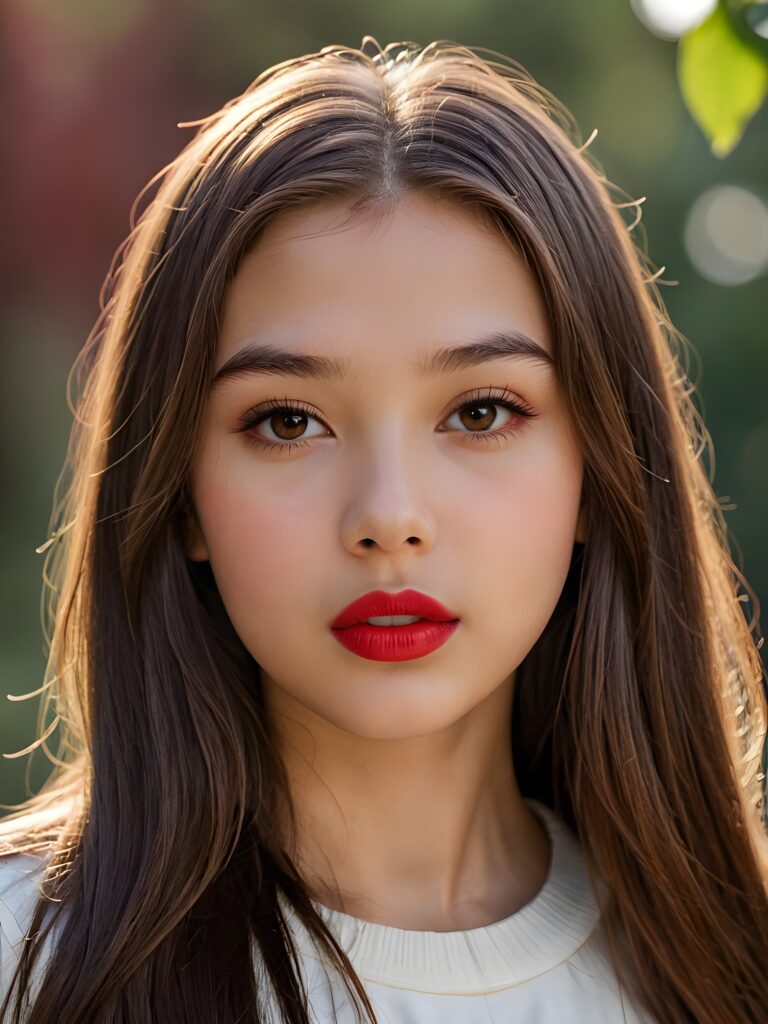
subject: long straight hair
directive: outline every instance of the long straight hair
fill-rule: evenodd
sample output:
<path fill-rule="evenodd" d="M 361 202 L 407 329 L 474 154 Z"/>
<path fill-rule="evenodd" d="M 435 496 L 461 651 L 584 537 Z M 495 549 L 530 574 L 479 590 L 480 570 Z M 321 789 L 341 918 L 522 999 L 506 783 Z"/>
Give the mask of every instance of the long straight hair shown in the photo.
<path fill-rule="evenodd" d="M 30 1024 L 264 1021 L 267 994 L 287 1024 L 308 1024 L 307 1001 L 285 901 L 341 976 L 359 1016 L 376 1017 L 351 963 L 315 910 L 297 867 L 295 821 L 285 774 L 265 720 L 258 665 L 245 649 L 223 608 L 209 565 L 187 561 L 183 540 L 191 506 L 189 475 L 214 365 L 219 311 L 239 262 L 279 214 L 328 199 L 348 199 L 353 212 L 389 210 L 407 191 L 420 190 L 474 211 L 499 231 L 536 272 L 551 323 L 558 377 L 583 451 L 589 523 L 587 542 L 575 545 L 569 580 L 547 628 L 518 669 L 510 737 L 522 794 L 552 805 L 579 834 L 590 873 L 609 884 L 602 916 L 619 981 L 662 1024 L 743 1024 L 764 1018 L 768 999 L 768 863 L 760 756 L 767 723 L 755 616 L 748 622 L 741 603 L 754 595 L 730 556 L 724 519 L 701 457 L 712 443 L 692 400 L 687 343 L 669 321 L 650 263 L 623 211 L 639 205 L 619 201 L 566 110 L 516 63 L 492 51 L 450 43 L 380 45 L 367 36 L 359 49 L 333 45 L 268 68 L 239 96 L 202 121 L 184 150 L 148 186 L 159 185 L 119 249 L 101 295 L 101 313 L 72 371 L 82 373 L 67 461 L 55 495 L 45 573 L 52 630 L 40 720 L 53 705 L 60 744 L 50 781 L 2 824 L 5 852 L 32 851 L 47 860 L 41 894 L 4 1009 L 19 1024 L 26 992 Z M 57 926 L 44 971 L 41 945 Z"/>

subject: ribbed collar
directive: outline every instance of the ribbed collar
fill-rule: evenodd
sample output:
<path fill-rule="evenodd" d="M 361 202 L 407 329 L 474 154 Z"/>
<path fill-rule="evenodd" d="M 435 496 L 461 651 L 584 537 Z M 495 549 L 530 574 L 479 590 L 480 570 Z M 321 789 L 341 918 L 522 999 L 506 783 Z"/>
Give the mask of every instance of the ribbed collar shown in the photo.
<path fill-rule="evenodd" d="M 548 877 L 535 898 L 511 916 L 483 927 L 449 932 L 408 930 L 370 922 L 313 902 L 314 907 L 337 938 L 361 978 L 384 985 L 416 991 L 447 994 L 480 994 L 510 987 L 549 970 L 570 957 L 586 941 L 599 920 L 599 910 L 590 882 L 579 841 L 574 832 L 554 811 L 537 800 L 525 800 L 551 838 L 552 853 Z M 308 934 L 289 909 L 300 950 L 316 960 L 318 954 Z"/>

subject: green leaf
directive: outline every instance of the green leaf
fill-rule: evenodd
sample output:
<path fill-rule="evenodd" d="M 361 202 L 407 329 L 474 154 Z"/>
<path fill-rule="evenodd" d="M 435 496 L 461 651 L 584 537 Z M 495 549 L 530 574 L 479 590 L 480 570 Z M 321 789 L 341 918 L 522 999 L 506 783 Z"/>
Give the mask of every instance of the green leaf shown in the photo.
<path fill-rule="evenodd" d="M 721 0 L 708 18 L 680 39 L 678 49 L 677 74 L 682 95 L 693 117 L 710 140 L 712 152 L 721 157 L 727 155 L 740 139 L 748 122 L 760 107 L 768 91 L 768 63 L 759 52 L 742 40 L 733 27 Z"/>

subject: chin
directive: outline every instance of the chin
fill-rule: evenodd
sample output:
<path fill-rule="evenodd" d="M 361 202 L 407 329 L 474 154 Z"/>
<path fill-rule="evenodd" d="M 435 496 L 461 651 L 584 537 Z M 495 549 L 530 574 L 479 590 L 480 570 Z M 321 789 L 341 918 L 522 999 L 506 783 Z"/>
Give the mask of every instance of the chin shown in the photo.
<path fill-rule="evenodd" d="M 346 704 L 342 712 L 338 714 L 324 713 L 315 707 L 316 712 L 336 727 L 361 738 L 388 740 L 408 739 L 437 733 L 450 727 L 482 701 L 482 696 L 468 706 L 466 692 L 460 695 L 460 700 L 451 700 L 447 693 L 442 701 L 436 700 L 433 692 L 421 699 L 410 699 L 401 695 L 389 694 L 386 701 L 375 701 L 371 696 L 363 708 L 358 702 Z"/>

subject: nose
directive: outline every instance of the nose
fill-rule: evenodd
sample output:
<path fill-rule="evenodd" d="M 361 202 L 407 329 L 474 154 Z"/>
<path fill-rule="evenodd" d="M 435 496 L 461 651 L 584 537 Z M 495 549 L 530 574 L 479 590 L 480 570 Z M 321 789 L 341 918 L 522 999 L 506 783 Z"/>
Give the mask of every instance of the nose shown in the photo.
<path fill-rule="evenodd" d="M 397 445 L 388 444 L 384 455 L 377 460 L 370 460 L 363 474 L 355 474 L 353 496 L 342 516 L 341 534 L 344 546 L 352 553 L 358 555 L 376 547 L 389 555 L 413 548 L 427 551 L 435 542 L 436 526 L 434 507 L 422 473 L 412 459 L 406 467 L 404 458 L 399 457 Z"/>

